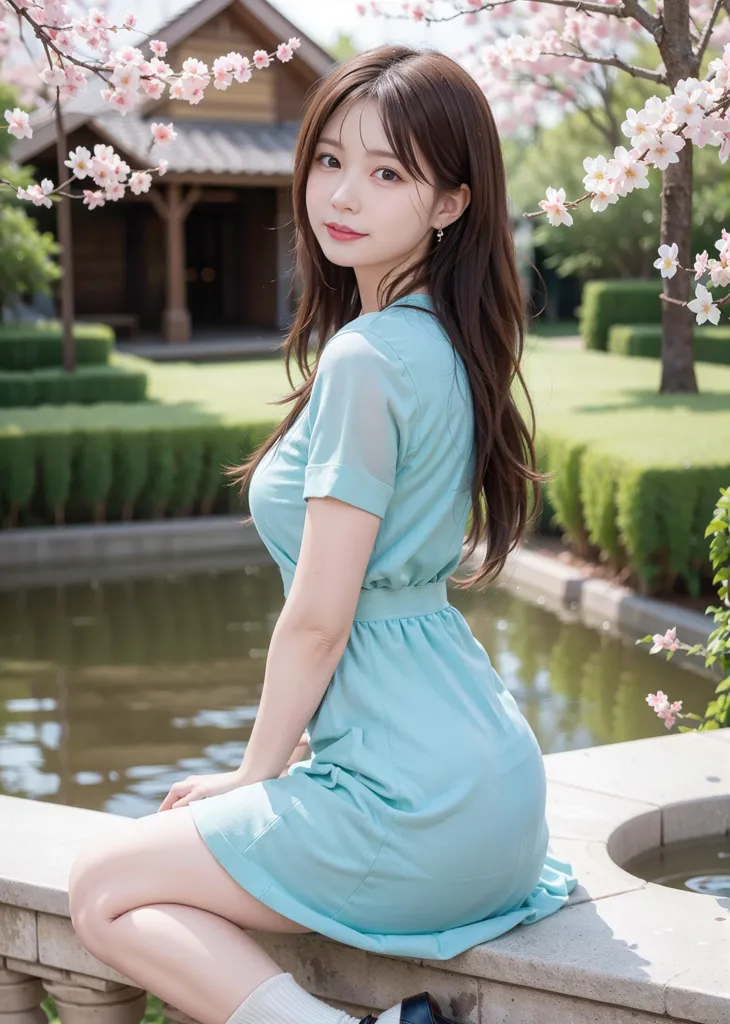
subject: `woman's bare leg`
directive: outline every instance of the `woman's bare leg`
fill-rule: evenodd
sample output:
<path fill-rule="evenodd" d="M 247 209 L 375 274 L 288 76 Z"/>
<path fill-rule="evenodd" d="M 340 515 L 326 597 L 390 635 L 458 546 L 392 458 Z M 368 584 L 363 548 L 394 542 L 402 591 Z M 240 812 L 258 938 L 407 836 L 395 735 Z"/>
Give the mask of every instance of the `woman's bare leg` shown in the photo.
<path fill-rule="evenodd" d="M 242 928 L 275 932 L 302 933 L 310 931 L 267 907 L 238 885 L 214 858 L 197 831 L 188 806 L 129 821 L 84 848 L 77 857 L 70 876 L 70 906 L 72 921 L 80 941 L 95 957 L 203 1024 L 222 1024 L 259 984 L 283 971 Z"/>

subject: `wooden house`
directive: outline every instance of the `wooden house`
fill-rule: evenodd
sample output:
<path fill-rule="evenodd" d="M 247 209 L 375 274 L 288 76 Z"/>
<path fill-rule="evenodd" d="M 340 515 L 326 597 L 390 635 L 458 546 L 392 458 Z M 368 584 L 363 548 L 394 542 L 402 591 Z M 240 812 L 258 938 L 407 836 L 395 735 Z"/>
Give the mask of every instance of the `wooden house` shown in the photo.
<path fill-rule="evenodd" d="M 170 161 L 165 176 L 154 175 L 150 192 L 135 197 L 129 190 L 123 199 L 90 211 L 79 201 L 73 201 L 73 271 L 76 314 L 116 323 L 137 322 L 141 328 L 161 334 L 169 343 L 189 340 L 196 329 L 285 328 L 292 318 L 291 273 L 293 233 L 291 202 L 292 163 L 305 95 L 336 61 L 265 0 L 199 0 L 154 34 L 170 46 L 166 59 L 177 72 L 186 58 L 194 55 L 211 66 L 216 57 L 235 50 L 250 58 L 257 48 L 273 53 L 278 43 L 296 35 L 302 43 L 291 61 L 284 64 L 274 59 L 270 68 L 253 72 L 252 80 L 220 92 L 211 83 L 198 106 L 167 98 L 145 102 L 123 116 L 100 98 L 101 81 L 92 76 L 86 91 L 63 108 L 69 149 L 101 143 L 111 144 L 133 169 L 145 168 L 163 157 Z M 58 181 L 53 112 L 33 115 L 34 137 L 17 142 L 13 159 L 34 165 L 38 176 Z M 173 120 L 178 137 L 167 147 L 156 145 L 150 156 L 151 122 Z M 41 226 L 55 230 L 55 211 L 40 210 Z"/>

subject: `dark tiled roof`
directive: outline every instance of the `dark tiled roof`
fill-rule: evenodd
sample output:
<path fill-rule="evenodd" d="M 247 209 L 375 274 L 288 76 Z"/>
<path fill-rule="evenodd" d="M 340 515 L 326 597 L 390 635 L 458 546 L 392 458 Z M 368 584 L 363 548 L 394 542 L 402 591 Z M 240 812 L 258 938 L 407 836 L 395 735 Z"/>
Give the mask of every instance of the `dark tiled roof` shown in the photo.
<path fill-rule="evenodd" d="M 109 115 L 95 116 L 92 121 L 109 138 L 111 143 L 136 160 L 139 167 L 150 166 L 163 158 L 168 160 L 170 172 L 267 175 L 290 175 L 293 170 L 293 158 L 299 127 L 299 122 L 263 123 L 172 119 L 178 137 L 170 144 L 149 146 L 153 139 L 149 126 L 156 120 L 165 122 L 165 118 L 140 118 L 131 113 L 124 116 L 112 111 Z"/>

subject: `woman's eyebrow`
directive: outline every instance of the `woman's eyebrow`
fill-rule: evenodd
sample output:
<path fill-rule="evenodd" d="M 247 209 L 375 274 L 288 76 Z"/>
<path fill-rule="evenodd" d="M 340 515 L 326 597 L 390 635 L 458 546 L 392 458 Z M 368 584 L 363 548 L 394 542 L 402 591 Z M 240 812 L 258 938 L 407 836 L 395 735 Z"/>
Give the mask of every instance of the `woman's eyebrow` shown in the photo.
<path fill-rule="evenodd" d="M 390 151 L 382 150 L 364 150 L 369 155 L 378 156 L 398 160 L 396 154 Z M 325 137 L 320 137 L 319 142 L 341 149 L 344 147 L 336 140 Z"/>

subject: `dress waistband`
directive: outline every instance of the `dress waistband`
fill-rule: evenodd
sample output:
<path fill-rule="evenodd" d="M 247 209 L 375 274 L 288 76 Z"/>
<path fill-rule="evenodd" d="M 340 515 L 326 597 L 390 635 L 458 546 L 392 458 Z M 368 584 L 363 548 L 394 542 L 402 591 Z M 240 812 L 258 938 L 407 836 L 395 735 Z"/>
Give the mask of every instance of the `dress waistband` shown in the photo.
<path fill-rule="evenodd" d="M 361 621 L 407 617 L 427 614 L 439 611 L 449 606 L 446 580 L 425 584 L 393 588 L 389 587 L 363 588 L 355 610 L 354 621 Z M 284 584 L 285 597 L 289 595 L 294 574 L 282 569 L 281 573 Z"/>

